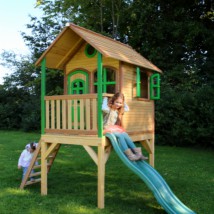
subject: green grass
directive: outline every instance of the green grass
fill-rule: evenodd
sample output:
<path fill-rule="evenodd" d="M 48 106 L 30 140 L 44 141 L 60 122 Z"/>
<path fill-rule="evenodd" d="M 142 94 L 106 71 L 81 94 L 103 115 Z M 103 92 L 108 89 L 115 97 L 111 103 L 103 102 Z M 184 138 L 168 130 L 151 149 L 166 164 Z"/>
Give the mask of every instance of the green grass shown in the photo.
<path fill-rule="evenodd" d="M 39 140 L 40 134 L 17 132 L 8 132 L 0 131 L 0 214 L 23 214 L 21 213 L 30 214 L 71 214 L 116 214 L 120 213 L 127 214 L 137 213 L 152 214 L 162 214 L 166 212 L 159 205 L 151 192 L 144 183 L 123 164 L 113 151 L 107 163 L 106 168 L 105 205 L 105 209 L 101 210 L 97 208 L 97 169 L 94 163 L 84 149 L 79 146 L 71 146 L 63 145 L 60 150 L 51 171 L 48 176 L 48 196 L 40 196 L 40 183 L 27 187 L 23 190 L 19 189 L 22 172 L 17 169 L 17 162 L 20 154 L 26 144 L 32 140 Z M 213 213 L 214 207 L 213 199 L 214 197 L 214 169 L 213 165 L 214 157 L 214 151 L 190 148 L 182 148 L 162 146 L 156 146 L 155 165 L 156 170 L 161 174 L 177 197 L 186 205 L 197 213 L 204 214 L 208 214 Z"/>

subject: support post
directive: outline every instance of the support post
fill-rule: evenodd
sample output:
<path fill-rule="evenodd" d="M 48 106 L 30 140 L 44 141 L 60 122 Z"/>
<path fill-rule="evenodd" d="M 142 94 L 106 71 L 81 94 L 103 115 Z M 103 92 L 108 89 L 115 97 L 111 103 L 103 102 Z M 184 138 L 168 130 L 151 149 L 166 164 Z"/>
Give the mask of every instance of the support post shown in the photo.
<path fill-rule="evenodd" d="M 102 141 L 102 143 L 98 145 L 98 208 L 102 209 L 103 207 L 104 209 L 104 199 L 105 179 L 105 143 L 104 145 L 105 137 Z M 103 124 L 102 105 L 102 75 L 103 77 L 102 72 L 103 71 L 102 64 L 102 55 L 99 51 L 98 53 L 97 64 L 97 70 L 98 86 L 97 84 L 98 90 L 98 133 L 98 137 L 102 138 L 103 136 Z"/>
<path fill-rule="evenodd" d="M 45 86 L 46 78 L 46 58 L 43 58 L 42 62 L 41 71 L 41 134 L 44 134 L 45 132 L 45 100 L 44 100 L 46 92 L 46 84 Z"/>
<path fill-rule="evenodd" d="M 154 138 L 154 133 L 153 136 L 151 140 L 150 139 L 151 150 L 152 152 L 153 153 L 149 154 L 149 162 L 152 167 L 154 167 L 154 163 L 155 159 L 154 161 L 155 148 L 154 143 L 155 139 Z"/>
<path fill-rule="evenodd" d="M 105 186 L 105 149 L 104 142 L 102 142 L 98 147 L 98 208 L 103 209 L 104 207 L 104 202 Z"/>
<path fill-rule="evenodd" d="M 47 195 L 47 160 L 46 155 L 47 147 L 47 143 L 45 142 L 41 142 L 41 195 Z"/>
<path fill-rule="evenodd" d="M 97 69 L 98 67 L 97 71 L 98 85 L 97 84 L 98 92 L 98 109 L 97 107 L 98 111 L 98 137 L 102 137 L 103 136 L 102 132 L 103 134 L 103 123 L 102 106 L 102 69 L 103 71 L 102 66 L 102 54 L 98 52 Z"/>

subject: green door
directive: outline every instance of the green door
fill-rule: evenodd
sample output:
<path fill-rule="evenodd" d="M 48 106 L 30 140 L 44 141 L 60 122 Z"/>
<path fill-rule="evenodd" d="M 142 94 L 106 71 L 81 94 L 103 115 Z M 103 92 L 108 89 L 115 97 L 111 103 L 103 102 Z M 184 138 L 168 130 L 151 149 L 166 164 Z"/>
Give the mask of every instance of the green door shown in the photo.
<path fill-rule="evenodd" d="M 84 94 L 88 93 L 88 73 L 84 71 L 80 70 L 73 72 L 68 76 L 68 93 L 69 95 L 80 94 Z M 77 112 L 78 124 L 80 121 L 80 108 L 79 103 L 80 101 L 78 99 L 77 104 Z M 74 121 L 74 107 L 72 107 L 71 110 L 72 124 Z M 72 106 L 74 103 L 75 102 L 72 102 Z M 73 129 L 73 124 L 72 127 Z"/>
<path fill-rule="evenodd" d="M 72 73 L 68 75 L 68 94 L 83 94 L 88 93 L 88 73 L 84 71 L 80 70 L 76 70 L 78 71 L 72 72 Z"/>

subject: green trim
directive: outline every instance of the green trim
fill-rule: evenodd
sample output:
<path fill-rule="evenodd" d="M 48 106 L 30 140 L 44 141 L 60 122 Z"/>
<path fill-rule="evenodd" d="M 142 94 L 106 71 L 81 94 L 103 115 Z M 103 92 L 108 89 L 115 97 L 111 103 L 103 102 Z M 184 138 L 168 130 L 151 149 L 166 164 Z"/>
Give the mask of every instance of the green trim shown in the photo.
<path fill-rule="evenodd" d="M 87 72 L 80 70 L 76 70 L 78 71 L 75 71 L 69 74 L 68 77 L 67 83 L 68 87 L 68 94 L 73 94 L 72 91 L 73 91 L 72 87 L 71 87 L 75 80 L 76 82 L 77 80 L 76 78 L 74 81 L 70 82 L 71 75 L 72 76 L 76 74 L 80 74 L 78 73 L 85 75 L 86 77 L 86 81 L 79 79 L 81 81 L 85 83 L 84 86 L 84 93 L 88 93 L 88 81 L 89 83 L 88 78 L 89 80 L 88 74 Z"/>
<path fill-rule="evenodd" d="M 71 94 L 82 94 L 79 92 L 81 91 L 84 93 L 81 93 L 84 94 L 86 93 L 86 89 L 85 85 L 86 85 L 85 81 L 81 79 L 74 79 L 76 80 L 72 81 L 71 86 Z M 75 82 L 77 84 L 78 85 L 74 87 Z M 82 85 L 84 86 L 80 86 L 80 83 L 84 84 Z M 77 91 L 76 92 L 76 93 L 73 92 Z"/>
<path fill-rule="evenodd" d="M 103 68 L 103 76 L 102 81 L 103 79 L 102 83 L 102 87 L 103 93 L 107 93 L 107 86 L 110 85 L 115 85 L 116 83 L 116 81 L 107 81 L 107 69 L 105 68 Z M 93 82 L 95 83 L 93 84 L 97 86 L 99 84 L 97 82 Z"/>
<path fill-rule="evenodd" d="M 97 51 L 95 48 L 94 51 L 91 55 L 88 51 L 88 50 L 91 46 L 92 48 L 94 47 L 89 44 L 87 44 L 85 48 L 85 55 L 89 58 L 91 58 L 95 56 L 97 52 Z"/>
<path fill-rule="evenodd" d="M 150 76 L 150 99 L 155 100 L 161 99 L 160 98 L 160 74 L 156 73 Z"/>
<path fill-rule="evenodd" d="M 46 121 L 45 120 L 46 116 L 45 109 L 45 101 L 46 87 L 46 83 L 45 85 L 46 81 L 46 58 L 43 58 L 41 65 L 41 134 L 44 134 L 45 132 L 45 125 Z"/>
<path fill-rule="evenodd" d="M 97 57 L 97 72 L 98 88 L 97 92 L 98 90 L 98 109 L 97 107 L 98 111 L 98 137 L 102 137 L 103 135 L 103 122 L 102 105 L 102 98 L 103 100 L 102 95 L 102 55 L 99 51 Z"/>
<path fill-rule="evenodd" d="M 136 93 L 137 97 L 141 97 L 141 82 L 140 69 L 138 66 L 136 69 Z"/>

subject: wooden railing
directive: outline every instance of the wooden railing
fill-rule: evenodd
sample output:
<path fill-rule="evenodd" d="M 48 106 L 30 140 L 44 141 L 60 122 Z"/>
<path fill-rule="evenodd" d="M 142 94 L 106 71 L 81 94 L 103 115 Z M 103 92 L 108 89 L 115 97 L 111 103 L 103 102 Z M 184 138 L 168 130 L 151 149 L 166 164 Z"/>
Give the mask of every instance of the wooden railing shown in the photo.
<path fill-rule="evenodd" d="M 74 134 L 86 134 L 97 135 L 97 94 L 81 94 L 79 95 L 70 95 L 48 96 L 45 97 L 46 111 L 46 122 L 45 133 L 51 133 Z"/>

